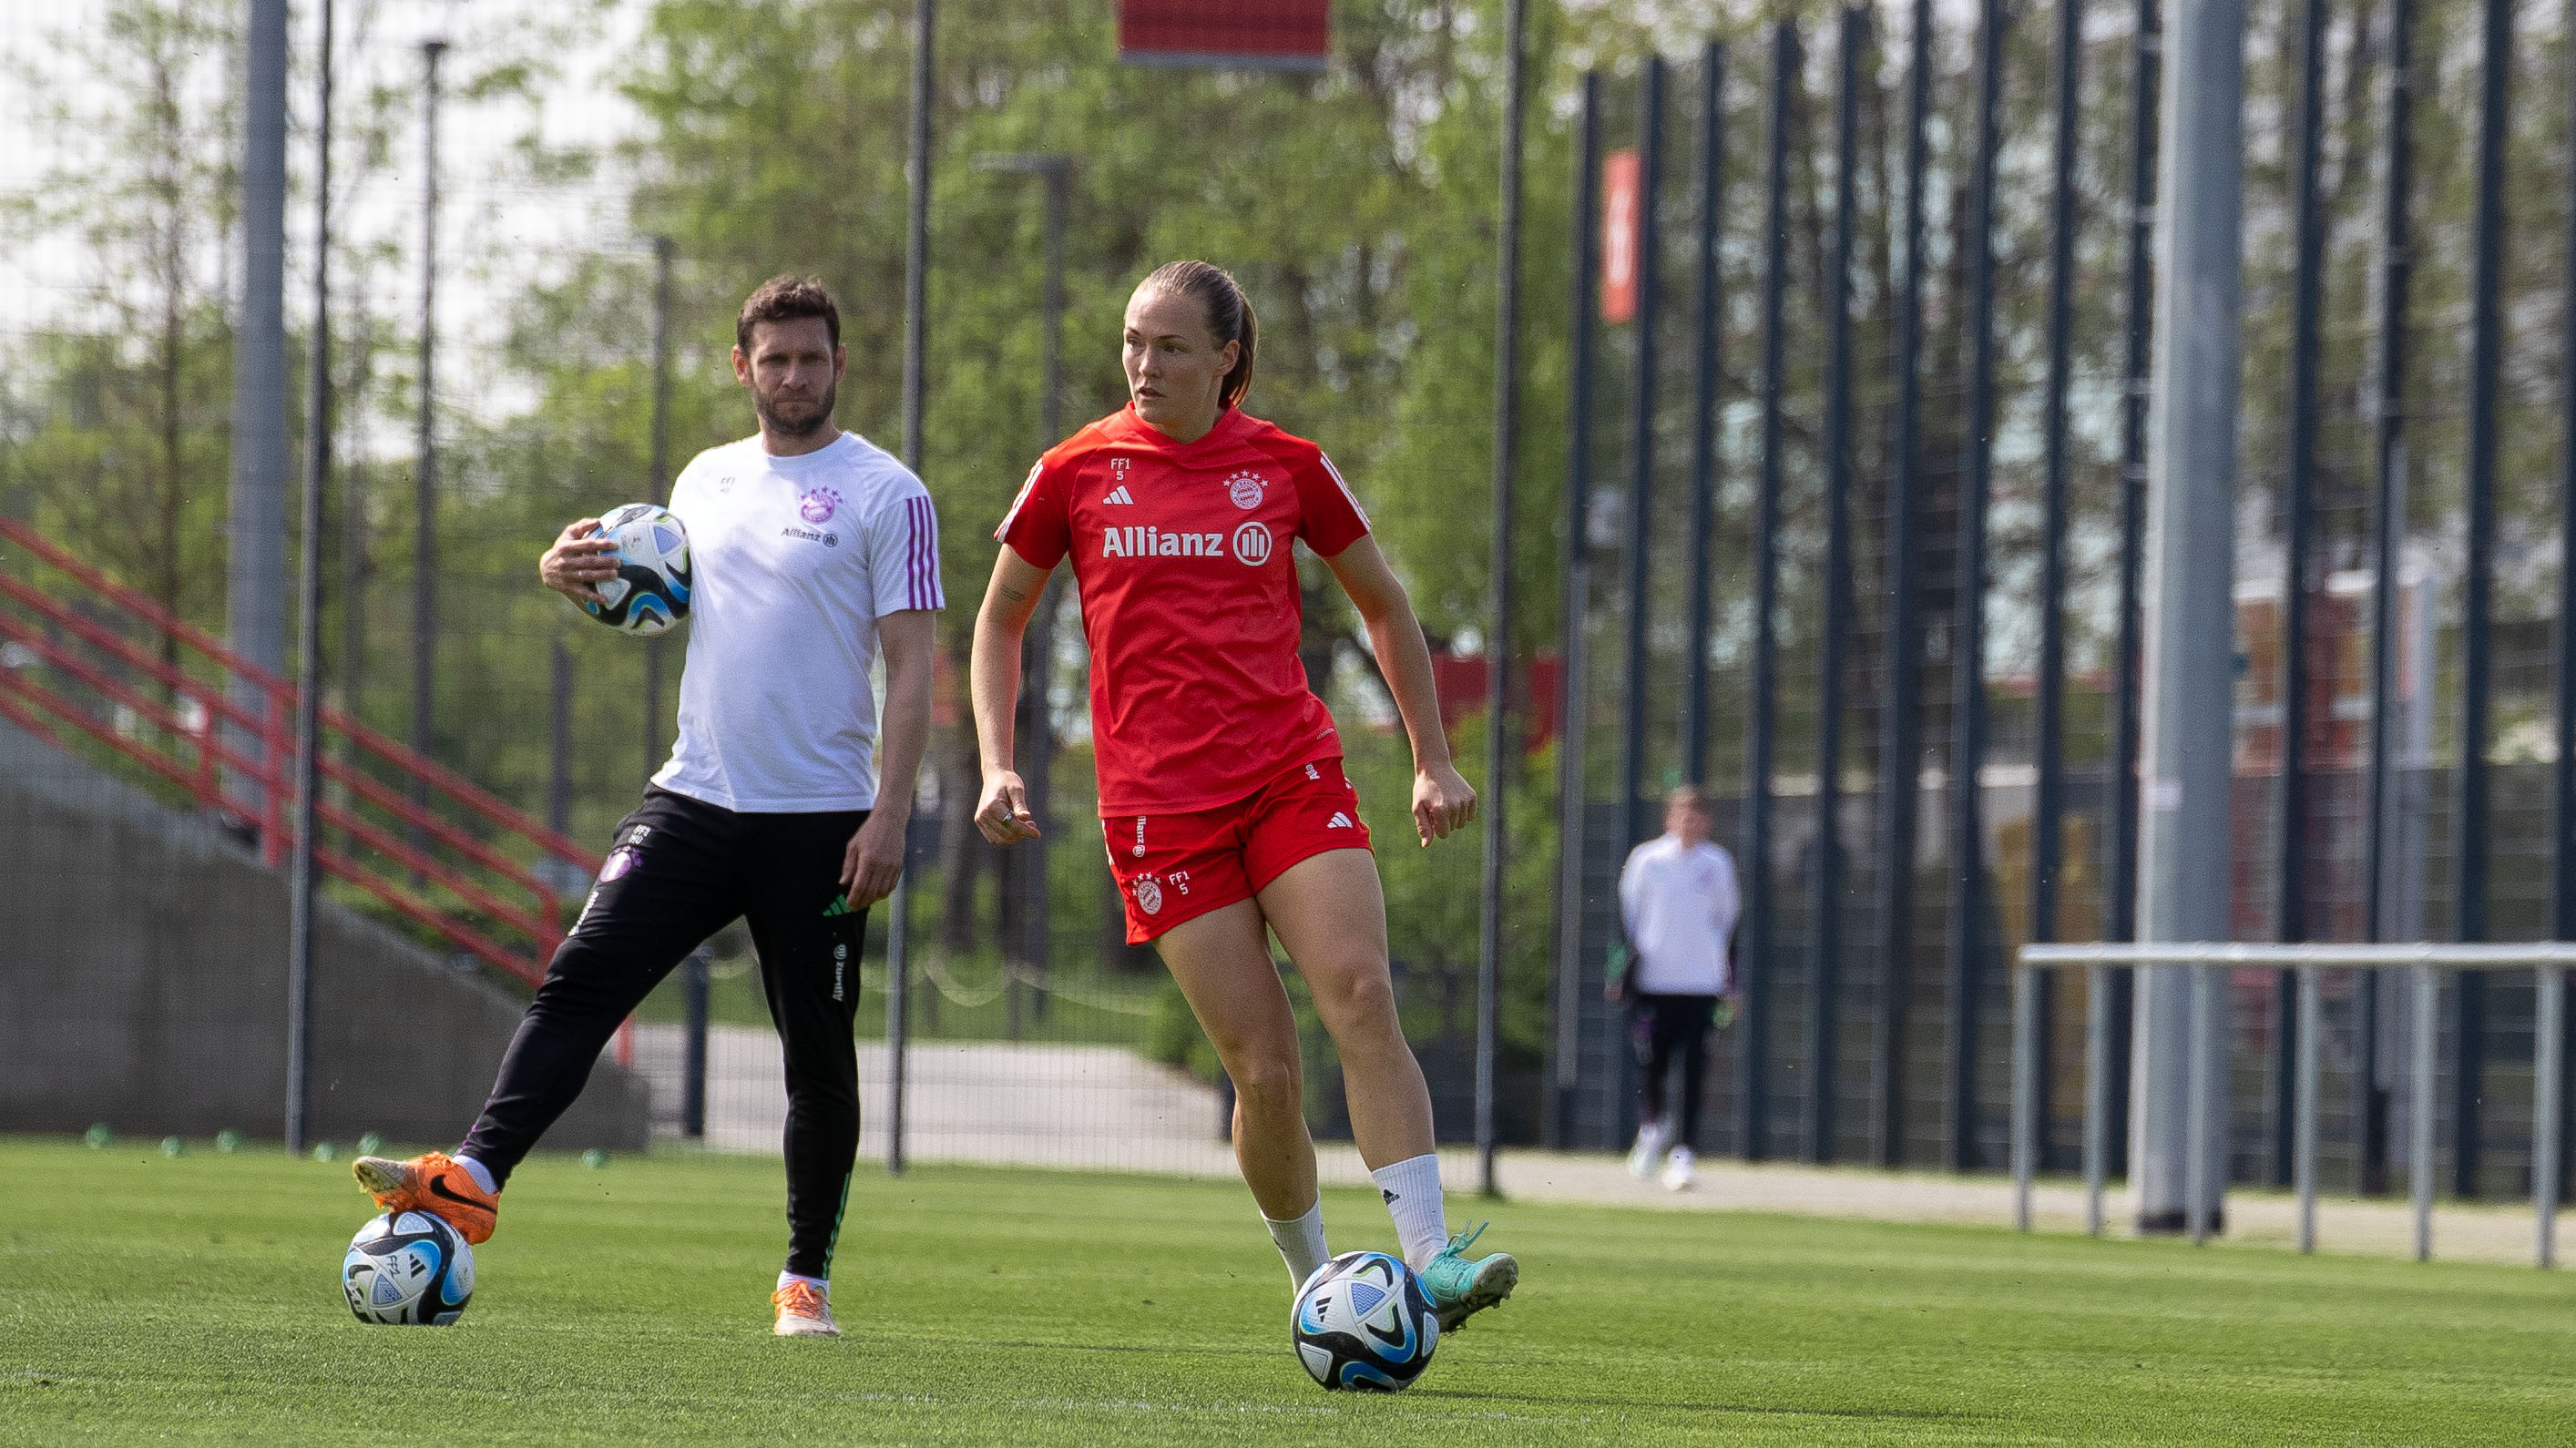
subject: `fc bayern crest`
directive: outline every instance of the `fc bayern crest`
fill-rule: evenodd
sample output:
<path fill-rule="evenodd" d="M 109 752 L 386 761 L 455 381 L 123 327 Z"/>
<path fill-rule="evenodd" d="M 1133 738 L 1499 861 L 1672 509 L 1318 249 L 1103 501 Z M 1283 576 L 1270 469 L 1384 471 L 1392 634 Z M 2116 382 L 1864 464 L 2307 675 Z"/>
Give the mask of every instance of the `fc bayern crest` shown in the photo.
<path fill-rule="evenodd" d="M 1247 471 L 1238 473 L 1226 480 L 1227 491 L 1232 502 L 1240 509 L 1250 510 L 1260 505 L 1265 494 L 1266 482 L 1259 474 Z"/>
<path fill-rule="evenodd" d="M 834 516 L 841 502 L 839 495 L 829 487 L 816 487 L 800 496 L 800 516 L 809 523 L 820 524 L 829 520 Z"/>
<path fill-rule="evenodd" d="M 1149 876 L 1138 880 L 1135 886 L 1135 895 L 1139 908 L 1148 915 L 1158 914 L 1163 904 L 1163 895 L 1159 884 Z"/>

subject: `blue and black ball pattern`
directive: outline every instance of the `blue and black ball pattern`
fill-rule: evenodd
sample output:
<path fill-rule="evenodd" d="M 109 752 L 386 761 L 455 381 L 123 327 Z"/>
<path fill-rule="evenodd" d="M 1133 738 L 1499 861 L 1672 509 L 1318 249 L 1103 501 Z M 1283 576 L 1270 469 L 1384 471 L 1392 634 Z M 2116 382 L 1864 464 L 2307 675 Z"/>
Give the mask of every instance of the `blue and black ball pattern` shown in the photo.
<path fill-rule="evenodd" d="M 1325 1389 L 1394 1392 L 1406 1388 L 1430 1365 L 1439 1340 L 1438 1317 L 1421 1278 L 1400 1259 L 1379 1252 L 1358 1252 L 1339 1255 L 1302 1285 L 1292 1316 L 1292 1339 L 1301 1363 Z"/>
<path fill-rule="evenodd" d="M 581 604 L 591 617 L 610 627 L 639 636 L 659 635 L 689 615 L 694 568 L 685 529 L 677 516 L 654 504 L 623 504 L 601 518 L 599 536 L 617 543 L 618 578 L 597 587 L 608 602 Z"/>
<path fill-rule="evenodd" d="M 371 1325 L 452 1325 L 463 1313 L 473 1294 L 475 1273 L 472 1251 L 451 1225 L 429 1213 L 408 1212 L 378 1216 L 361 1228 L 348 1247 L 342 1267 L 343 1293 L 355 1318 Z"/>

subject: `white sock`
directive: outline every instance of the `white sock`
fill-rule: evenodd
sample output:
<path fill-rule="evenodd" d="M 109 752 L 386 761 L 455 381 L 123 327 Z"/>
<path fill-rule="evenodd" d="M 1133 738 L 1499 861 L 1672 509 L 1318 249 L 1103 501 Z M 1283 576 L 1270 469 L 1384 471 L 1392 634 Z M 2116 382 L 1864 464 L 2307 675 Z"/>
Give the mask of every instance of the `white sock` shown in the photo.
<path fill-rule="evenodd" d="M 822 1293 L 828 1301 L 829 1289 L 828 1279 L 808 1277 L 781 1270 L 775 1287 L 779 1290 L 783 1290 L 792 1282 L 803 1282 L 815 1288 Z"/>
<path fill-rule="evenodd" d="M 1391 1214 L 1405 1261 L 1419 1272 L 1446 1246 L 1447 1238 L 1438 1155 L 1429 1153 L 1381 1167 L 1370 1174 Z"/>
<path fill-rule="evenodd" d="M 1323 1226 L 1321 1207 L 1319 1200 L 1299 1217 L 1286 1220 L 1263 1218 L 1289 1272 L 1293 1287 L 1300 1287 L 1315 1270 L 1331 1259 Z"/>
<path fill-rule="evenodd" d="M 500 1188 L 490 1169 L 474 1157 L 457 1155 L 454 1159 L 485 1192 L 497 1195 Z"/>

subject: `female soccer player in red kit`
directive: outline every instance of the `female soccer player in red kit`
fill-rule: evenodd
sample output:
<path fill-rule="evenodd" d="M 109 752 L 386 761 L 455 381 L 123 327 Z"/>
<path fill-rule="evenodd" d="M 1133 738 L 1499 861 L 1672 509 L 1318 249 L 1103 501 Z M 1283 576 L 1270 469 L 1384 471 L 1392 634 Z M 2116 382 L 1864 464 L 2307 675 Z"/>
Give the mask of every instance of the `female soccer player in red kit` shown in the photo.
<path fill-rule="evenodd" d="M 1375 544 L 1362 509 L 1320 448 L 1240 410 L 1255 360 L 1255 315 L 1231 276 L 1194 260 L 1166 265 L 1139 285 L 1125 312 L 1123 360 L 1131 402 L 1043 455 L 996 534 L 1003 544 L 976 626 L 971 677 L 984 776 L 976 824 L 1000 845 L 1037 836 L 1012 757 L 1023 631 L 1053 567 L 1071 558 L 1092 665 L 1091 706 L 1104 837 L 1134 943 L 1154 942 L 1234 1081 L 1236 1159 L 1296 1284 L 1327 1261 L 1313 1149 L 1304 1121 L 1296 1027 L 1264 936 L 1274 931 L 1304 978 L 1341 1056 L 1356 1141 L 1446 1330 L 1510 1295 L 1519 1271 L 1509 1254 L 1467 1258 L 1474 1235 L 1447 1236 L 1428 1089 L 1400 1028 L 1390 981 L 1383 892 L 1330 713 L 1309 688 L 1296 650 L 1302 618 L 1292 544 L 1301 540 L 1327 564 L 1357 607 L 1411 739 L 1416 765 L 1412 818 L 1424 846 L 1471 821 L 1476 795 L 1453 767 L 1437 712 L 1428 650 L 1406 594 Z"/>

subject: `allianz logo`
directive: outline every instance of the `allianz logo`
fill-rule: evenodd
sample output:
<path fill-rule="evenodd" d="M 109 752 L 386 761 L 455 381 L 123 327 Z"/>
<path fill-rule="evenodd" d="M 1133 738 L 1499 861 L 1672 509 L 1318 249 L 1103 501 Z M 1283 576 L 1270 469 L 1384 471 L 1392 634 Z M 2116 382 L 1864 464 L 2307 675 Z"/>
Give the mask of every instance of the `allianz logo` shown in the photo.
<path fill-rule="evenodd" d="M 1257 566 L 1269 560 L 1273 543 L 1268 528 L 1258 522 L 1245 522 L 1230 535 L 1220 531 L 1170 531 L 1149 524 L 1112 527 L 1102 533 L 1102 558 L 1154 557 L 1232 557 L 1247 565 Z"/>

